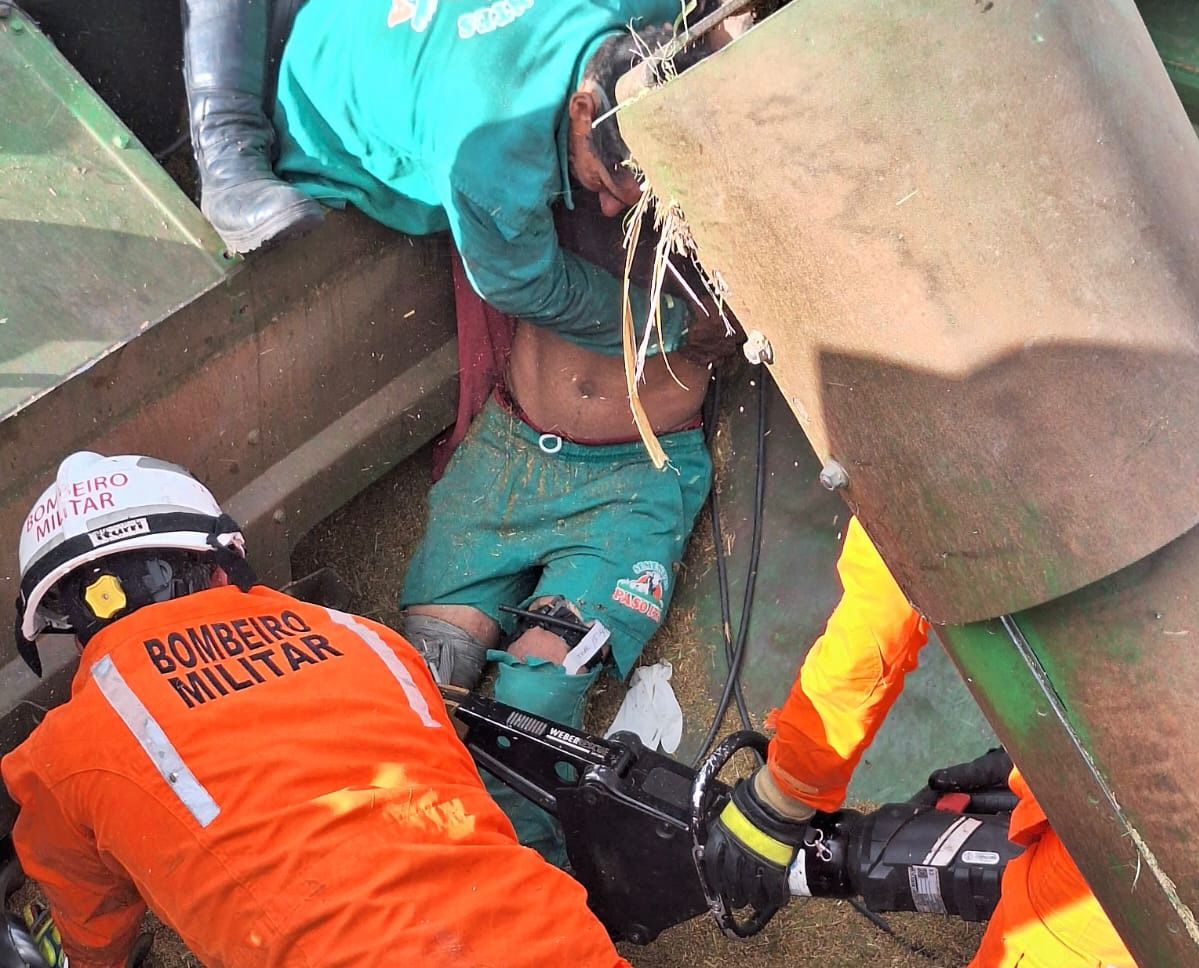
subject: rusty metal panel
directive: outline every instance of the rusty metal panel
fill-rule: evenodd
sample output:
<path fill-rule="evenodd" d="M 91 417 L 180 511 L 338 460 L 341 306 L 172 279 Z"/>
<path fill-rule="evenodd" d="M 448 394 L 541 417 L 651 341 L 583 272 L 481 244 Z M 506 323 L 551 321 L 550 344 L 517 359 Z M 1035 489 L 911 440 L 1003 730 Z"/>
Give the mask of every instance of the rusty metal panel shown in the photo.
<path fill-rule="evenodd" d="M 447 239 L 408 239 L 352 213 L 336 214 L 311 236 L 253 256 L 238 272 L 202 215 L 29 21 L 16 11 L 0 19 L 0 250 L 0 534 L 8 538 L 0 574 L 10 604 L 17 589 L 15 538 L 25 513 L 66 454 L 76 449 L 147 453 L 178 461 L 202 478 L 246 529 L 253 562 L 264 580 L 279 585 L 290 578 L 290 550 L 306 531 L 453 421 L 457 399 L 456 328 Z M 46 680 L 38 682 L 9 649 L 0 668 L 0 754 L 20 742 L 44 710 L 64 698 L 75 651 L 67 641 L 45 647 Z M 0 800 L 0 832 L 12 821 L 11 805 Z"/>
<path fill-rule="evenodd" d="M 17 589 L 15 537 L 26 512 L 65 454 L 84 447 L 106 452 L 144 452 L 174 460 L 195 471 L 246 529 L 251 559 L 263 580 L 278 586 L 290 578 L 290 551 L 307 530 L 429 440 L 454 419 L 457 402 L 456 330 L 448 242 L 444 238 L 408 239 L 350 212 L 335 214 L 313 235 L 253 256 L 240 272 L 0 423 L 0 535 L 9 536 L 8 552 L 0 556 L 0 586 L 9 610 Z M 64 699 L 75 652 L 68 642 L 43 647 L 48 679 L 39 683 L 9 648 L 0 667 L 0 754 L 22 740 L 46 707 Z M 0 833 L 12 822 L 12 805 L 0 796 Z"/>
<path fill-rule="evenodd" d="M 1006 623 L 995 621 L 941 631 L 943 642 L 1110 917 L 1142 966 L 1199 964 L 1199 867 L 1195 847 L 1199 818 L 1199 750 L 1194 726 L 1199 716 L 1199 584 L 1199 529 L 1195 529 L 1129 568 L 1062 599 L 1015 616 Z"/>
<path fill-rule="evenodd" d="M 994 0 L 796 0 L 720 53 L 620 112 L 621 129 L 657 193 L 682 204 L 706 266 L 723 277 L 740 320 L 767 335 L 774 348 L 773 372 L 819 455 L 848 468 L 847 502 L 859 513 L 912 600 L 936 622 L 964 622 L 1026 608 L 1084 586 L 1159 548 L 1199 520 L 1199 144 L 1131 0 Z"/>
<path fill-rule="evenodd" d="M 239 499 L 254 505 L 244 521 L 261 572 L 272 579 L 288 580 L 290 547 L 306 530 L 452 421 L 456 406 L 457 371 L 453 301 L 447 242 L 439 238 L 412 241 L 351 212 L 332 215 L 317 233 L 250 259 L 245 269 L 0 424 L 0 534 L 14 535 L 26 511 L 65 454 L 79 448 L 153 453 L 187 466 L 237 513 Z M 16 557 L 0 561 L 0 577 L 14 581 Z M 324 433 L 332 436 L 314 450 L 310 444 Z M 274 471 L 273 484 L 263 492 L 262 479 Z"/>

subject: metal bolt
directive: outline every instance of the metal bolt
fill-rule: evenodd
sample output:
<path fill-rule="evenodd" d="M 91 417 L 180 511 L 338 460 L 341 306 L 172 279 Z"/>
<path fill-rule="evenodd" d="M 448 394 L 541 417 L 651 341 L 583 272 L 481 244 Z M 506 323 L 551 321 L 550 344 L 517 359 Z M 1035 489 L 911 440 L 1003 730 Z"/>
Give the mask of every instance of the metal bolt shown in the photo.
<path fill-rule="evenodd" d="M 130 143 L 130 139 L 128 135 L 122 132 L 113 136 L 111 140 L 111 144 L 118 149 L 125 149 L 129 147 Z"/>
<path fill-rule="evenodd" d="M 831 457 L 823 466 L 819 476 L 820 483 L 829 491 L 838 491 L 848 486 L 849 482 L 848 473 L 842 465 Z"/>
<path fill-rule="evenodd" d="M 259 444 L 261 437 L 260 429 L 254 428 L 248 432 L 246 440 L 247 444 L 252 446 Z"/>
<path fill-rule="evenodd" d="M 275 510 L 272 516 L 273 521 L 278 524 L 283 524 L 286 518 L 286 515 L 284 510 L 280 508 Z"/>
<path fill-rule="evenodd" d="M 178 772 L 171 772 L 168 776 L 168 781 L 175 784 L 178 780 Z"/>
<path fill-rule="evenodd" d="M 747 336 L 746 342 L 743 347 L 743 351 L 746 358 L 751 364 L 758 365 L 764 363 L 768 364 L 773 363 L 774 359 L 772 346 L 764 334 L 756 330 L 752 330 Z"/>

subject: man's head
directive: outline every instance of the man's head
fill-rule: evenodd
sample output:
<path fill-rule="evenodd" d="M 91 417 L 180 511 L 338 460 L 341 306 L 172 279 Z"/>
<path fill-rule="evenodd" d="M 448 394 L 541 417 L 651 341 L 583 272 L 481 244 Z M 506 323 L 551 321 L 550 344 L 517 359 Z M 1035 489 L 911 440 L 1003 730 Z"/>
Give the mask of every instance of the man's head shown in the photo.
<path fill-rule="evenodd" d="M 223 512 L 211 493 L 182 468 L 164 461 L 136 455 L 106 457 L 90 452 L 76 452 L 61 463 L 55 481 L 40 496 L 22 525 L 19 554 L 21 578 L 16 627 L 17 650 L 36 673 L 42 673 L 35 641 L 48 632 L 72 632 L 84 644 L 99 630 L 145 606 L 197 592 L 230 580 L 247 590 L 255 579 L 244 559 L 244 543 L 239 527 Z"/>
<path fill-rule="evenodd" d="M 623 74 L 671 39 L 674 30 L 668 26 L 650 28 L 636 33 L 625 31 L 612 34 L 603 41 L 586 63 L 578 89 L 571 95 L 568 105 L 570 128 L 569 150 L 572 172 L 583 187 L 598 194 L 603 213 L 613 217 L 639 200 L 641 192 L 640 183 L 626 165 L 630 153 L 620 134 L 616 118 L 610 114 L 616 103 L 616 83 Z M 608 116 L 597 125 L 596 120 Z"/>

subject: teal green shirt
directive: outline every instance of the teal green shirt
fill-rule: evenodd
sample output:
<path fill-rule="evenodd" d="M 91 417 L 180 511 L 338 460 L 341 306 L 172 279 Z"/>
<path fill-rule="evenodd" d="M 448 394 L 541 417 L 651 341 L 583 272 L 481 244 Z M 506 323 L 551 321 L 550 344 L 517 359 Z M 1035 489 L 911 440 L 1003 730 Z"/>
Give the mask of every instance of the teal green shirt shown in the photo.
<path fill-rule="evenodd" d="M 570 206 L 567 160 L 567 103 L 595 46 L 613 31 L 674 21 L 681 0 L 310 0 L 298 14 L 280 66 L 276 113 L 281 149 L 277 172 L 330 206 L 351 204 L 382 223 L 411 235 L 451 231 L 474 289 L 497 310 L 548 327 L 588 349 L 620 353 L 623 282 L 559 246 L 549 206 L 559 200 Z M 682 301 L 666 299 L 662 307 L 668 350 L 677 346 L 691 314 Z M 646 320 L 648 295 L 637 289 L 632 300 L 635 321 Z"/>

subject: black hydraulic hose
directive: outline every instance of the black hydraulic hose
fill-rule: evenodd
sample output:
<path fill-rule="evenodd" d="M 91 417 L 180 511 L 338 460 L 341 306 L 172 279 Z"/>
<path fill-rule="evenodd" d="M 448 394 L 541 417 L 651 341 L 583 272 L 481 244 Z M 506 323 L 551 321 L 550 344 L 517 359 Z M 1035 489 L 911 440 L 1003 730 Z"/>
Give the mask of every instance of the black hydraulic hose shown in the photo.
<path fill-rule="evenodd" d="M 709 507 L 713 536 L 721 618 L 721 631 L 727 668 L 732 672 L 734 661 L 730 593 L 730 588 L 723 540 L 718 493 L 714 481 L 710 496 Z M 707 402 L 709 406 L 705 421 L 705 433 L 709 449 L 711 451 L 719 418 L 721 383 L 720 371 L 717 371 L 713 383 L 713 388 Z M 752 724 L 739 681 L 734 692 L 740 720 L 744 729 L 752 729 Z M 711 744 L 709 740 L 693 762 L 695 766 L 705 756 Z"/>
<path fill-rule="evenodd" d="M 713 745 L 727 712 L 730 700 L 734 700 L 744 729 L 752 730 L 740 679 L 760 559 L 765 480 L 766 393 L 764 377 L 759 373 L 757 400 L 757 433 L 755 489 L 751 536 L 750 558 L 736 643 L 731 642 L 731 615 L 730 588 L 724 551 L 717 490 L 714 483 L 709 502 L 712 525 L 724 644 L 728 671 L 720 699 L 708 733 L 692 764 L 698 769 Z M 868 909 L 859 899 L 851 898 L 849 904 L 877 928 L 911 953 L 936 961 L 937 955 L 921 945 L 900 937 L 884 917 Z M 720 406 L 721 380 L 717 370 L 711 393 L 706 401 L 705 436 L 710 450 L 714 441 Z M 755 748 L 752 752 L 761 764 L 763 755 Z"/>
<path fill-rule="evenodd" d="M 755 488 L 750 547 L 750 557 L 737 636 L 729 662 L 729 670 L 714 718 L 694 763 L 698 764 L 711 748 L 720 729 L 734 694 L 738 699 L 738 709 L 747 728 L 751 728 L 740 687 L 740 673 L 748 638 L 748 630 L 760 560 L 765 481 L 766 394 L 763 374 L 759 373 L 757 384 L 757 432 Z M 715 533 L 717 540 L 718 579 L 721 575 L 720 561 L 724 552 Z M 724 617 L 724 633 L 726 637 L 726 651 L 731 623 L 726 613 Z M 725 572 L 722 593 L 727 593 L 727 572 Z M 722 601 L 722 609 L 727 599 L 726 594 Z M 718 523 L 718 515 L 713 520 Z"/>
<path fill-rule="evenodd" d="M 898 935 L 885 918 L 867 908 L 862 902 L 855 898 L 850 898 L 849 902 L 852 907 L 881 931 L 889 936 L 902 947 L 906 948 L 909 952 L 933 961 L 939 961 L 940 957 L 934 952 L 915 942 L 910 941 Z"/>
<path fill-rule="evenodd" d="M 741 699 L 739 707 L 746 717 L 740 679 L 755 594 L 761 551 L 764 510 L 764 494 L 766 474 L 766 382 L 761 372 L 757 384 L 757 409 L 755 465 L 755 491 L 752 517 L 750 558 L 744 590 L 738 634 L 730 665 L 729 677 L 717 708 L 716 723 L 722 722 L 727 712 L 732 691 Z M 715 739 L 715 731 L 708 743 L 709 747 Z"/>
<path fill-rule="evenodd" d="M 184 131 L 169 145 L 163 149 L 154 153 L 154 157 L 160 164 L 165 162 L 178 151 L 190 140 L 190 131 Z"/>

